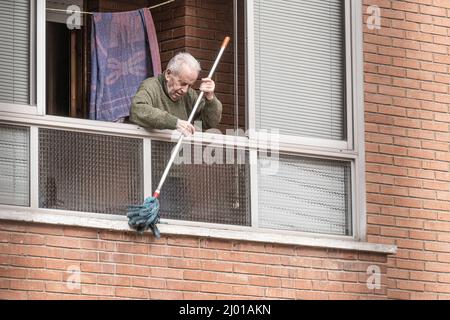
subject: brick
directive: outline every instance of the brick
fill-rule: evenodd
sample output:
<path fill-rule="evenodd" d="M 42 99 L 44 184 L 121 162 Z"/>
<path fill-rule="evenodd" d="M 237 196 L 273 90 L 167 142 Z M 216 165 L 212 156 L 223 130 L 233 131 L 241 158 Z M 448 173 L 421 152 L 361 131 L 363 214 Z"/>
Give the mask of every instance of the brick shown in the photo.
<path fill-rule="evenodd" d="M 436 161 L 432 161 L 426 160 L 428 161 L 422 161 L 422 168 L 427 169 L 433 170 L 444 171 L 448 172 L 449 168 L 449 164 L 446 162 Z M 424 181 L 424 184 L 429 184 L 429 182 Z"/>
<path fill-rule="evenodd" d="M 24 244 L 35 245 L 45 245 L 46 239 L 46 237 L 42 235 L 26 234 L 20 234 L 10 233 L 12 234 L 8 234 L 10 239 L 9 238 L 9 242 L 14 243 Z"/>
<path fill-rule="evenodd" d="M 403 270 L 390 268 L 387 271 L 387 275 L 389 278 L 402 279 L 409 279 L 410 276 L 410 272 L 406 270 Z"/>
<path fill-rule="evenodd" d="M 435 102 L 423 101 L 422 100 L 421 105 L 422 109 L 427 110 L 429 110 L 437 112 L 448 112 L 448 106 L 445 104 Z"/>
<path fill-rule="evenodd" d="M 117 252 L 124 253 L 129 253 L 144 254 L 148 254 L 148 246 L 144 244 L 128 243 L 118 243 L 116 244 Z"/>
<path fill-rule="evenodd" d="M 433 241 L 437 240 L 437 237 L 435 233 L 434 232 L 417 230 L 409 230 L 409 237 L 412 239 L 426 240 Z"/>
<path fill-rule="evenodd" d="M 8 290 L 0 290 L 0 299 L 5 300 L 26 300 L 28 297 L 27 292 L 16 291 Z"/>
<path fill-rule="evenodd" d="M 415 270 L 424 270 L 425 268 L 425 263 L 421 261 L 412 261 L 400 259 L 397 259 L 396 263 L 396 267 L 400 269 Z"/>
<path fill-rule="evenodd" d="M 434 180 L 435 178 L 435 172 L 431 170 L 425 170 L 410 168 L 408 169 L 407 170 L 407 176 L 410 177 L 423 179 Z"/>
<path fill-rule="evenodd" d="M 265 273 L 265 266 L 258 265 L 254 264 L 248 264 L 236 263 L 234 264 L 233 265 L 233 272 L 238 273 L 257 274 L 264 275 Z"/>
<path fill-rule="evenodd" d="M 396 1 L 392 3 L 392 9 L 402 11 L 414 12 L 415 13 L 419 12 L 419 5 L 414 3 L 398 1 Z"/>
<path fill-rule="evenodd" d="M 126 288 L 122 288 L 116 287 L 115 290 L 115 295 L 119 297 L 133 298 L 138 299 L 149 299 L 149 293 L 146 289 Z"/>
<path fill-rule="evenodd" d="M 436 121 L 447 122 L 447 123 L 443 125 L 445 125 L 447 126 L 446 128 L 444 127 L 446 130 L 442 130 L 442 131 L 446 131 L 448 132 L 448 124 L 449 126 L 450 120 L 450 115 L 448 114 L 436 113 L 435 115 L 435 119 Z"/>
<path fill-rule="evenodd" d="M 320 281 L 315 281 L 311 284 L 313 284 L 313 290 L 325 291 L 336 292 L 342 292 L 344 288 L 344 287 L 343 283 L 338 282 Z"/>
<path fill-rule="evenodd" d="M 436 212 L 431 210 L 417 209 L 411 209 L 410 214 L 410 216 L 413 218 L 430 219 L 434 220 L 435 218 L 436 220 L 437 214 Z"/>
<path fill-rule="evenodd" d="M 434 63 L 424 62 L 420 62 L 420 67 L 417 67 L 417 69 L 421 69 L 426 71 L 442 73 L 447 73 L 448 69 L 446 65 Z"/>
<path fill-rule="evenodd" d="M 28 270 L 28 279 L 41 280 L 45 280 L 62 281 L 64 273 L 60 271 L 46 270 L 48 269 L 38 270 L 40 269 L 35 270 L 31 269 L 32 270 Z"/>
<path fill-rule="evenodd" d="M 45 283 L 42 281 L 33 281 L 26 279 L 22 279 L 18 280 L 10 280 L 10 286 L 9 284 L 10 289 L 26 291 L 44 291 L 45 289 Z"/>
<path fill-rule="evenodd" d="M 393 221 L 395 221 L 393 217 L 385 216 L 372 216 L 372 215 L 368 217 L 367 218 L 368 223 L 378 225 L 383 225 L 392 226 L 396 223 Z"/>
<path fill-rule="evenodd" d="M 380 174 L 374 174 L 368 173 L 367 172 L 366 177 L 367 182 L 371 182 L 384 184 L 388 184 L 392 185 L 394 182 L 394 177 Z"/>
<path fill-rule="evenodd" d="M 409 217 L 409 214 L 411 209 L 402 207 L 384 207 L 381 209 L 381 213 L 384 215 L 396 216 L 401 217 Z"/>
<path fill-rule="evenodd" d="M 435 96 L 435 101 L 437 102 L 444 103 L 448 103 L 446 104 L 450 103 L 450 98 L 448 94 L 440 94 L 436 93 Z"/>
<path fill-rule="evenodd" d="M 97 239 L 98 237 L 98 233 L 100 233 L 96 230 L 76 228 L 65 227 L 64 230 L 64 235 L 68 237 L 73 237 L 88 238 Z"/>
<path fill-rule="evenodd" d="M 82 294 L 100 296 L 112 296 L 116 293 L 114 287 L 110 286 L 106 286 L 88 285 L 82 285 L 81 288 L 81 292 Z"/>
<path fill-rule="evenodd" d="M 116 274 L 126 275 L 139 276 L 148 276 L 150 275 L 150 271 L 148 267 L 135 266 L 125 265 L 117 265 L 115 266 L 116 272 Z M 104 270 L 98 269 L 98 272 L 104 272 Z"/>
<path fill-rule="evenodd" d="M 440 221 L 426 221 L 424 227 L 425 229 L 429 230 L 442 231 L 446 232 L 450 231 L 450 222 Z M 445 204 L 444 203 L 446 202 L 443 202 L 443 207 L 444 206 L 449 206 Z"/>
<path fill-rule="evenodd" d="M 445 8 L 440 7 L 436 6 L 422 5 L 420 5 L 420 12 L 427 15 L 438 16 L 446 16 L 446 12 Z"/>
<path fill-rule="evenodd" d="M 402 227 L 406 227 L 410 229 L 423 229 L 423 223 L 421 220 L 413 219 L 407 219 L 399 217 L 400 218 L 396 218 L 396 226 Z"/>
<path fill-rule="evenodd" d="M 99 274 L 96 276 L 97 280 L 97 284 L 101 285 L 116 286 L 122 286 L 127 287 L 131 286 L 131 284 L 132 278 L 128 276 L 124 276 L 114 275 L 115 276 L 109 275 L 105 275 Z"/>
<path fill-rule="evenodd" d="M 62 236 L 64 233 L 63 228 L 58 226 L 47 225 L 35 224 L 29 224 L 26 228 L 29 233 L 49 235 L 57 235 Z"/>
<path fill-rule="evenodd" d="M 435 272 L 440 272 L 447 273 L 448 271 L 448 264 L 446 263 L 430 262 L 426 262 L 425 265 L 425 269 L 426 271 Z"/>
<path fill-rule="evenodd" d="M 187 259 L 171 258 L 166 259 L 168 263 L 168 267 L 176 268 L 189 269 L 199 269 L 201 264 L 201 262 L 197 260 L 193 259 Z"/>
<path fill-rule="evenodd" d="M 180 280 L 166 280 L 166 283 L 167 289 L 171 290 L 182 291 L 200 291 L 201 286 L 201 282 L 192 281 Z"/>
<path fill-rule="evenodd" d="M 419 250 L 423 250 L 424 246 L 424 242 L 419 240 L 400 239 L 397 240 L 397 245 L 402 248 L 413 249 Z"/>
<path fill-rule="evenodd" d="M 137 256 L 133 256 L 133 263 L 137 265 L 152 266 L 157 266 L 164 267 L 168 266 L 167 258 L 165 257 L 147 256 L 135 255 Z"/>
<path fill-rule="evenodd" d="M 99 262 L 123 263 L 130 264 L 133 262 L 133 256 L 129 254 L 120 253 L 104 252 L 99 252 Z"/>
<path fill-rule="evenodd" d="M 405 230 L 398 228 L 392 228 L 383 227 L 381 230 L 380 235 L 384 236 L 400 238 L 408 238 L 409 234 L 407 230 Z"/>
<path fill-rule="evenodd" d="M 397 290 L 389 289 L 387 291 L 387 295 L 388 299 L 393 299 L 406 300 L 410 300 L 412 293 Z"/>
<path fill-rule="evenodd" d="M 265 292 L 265 288 L 250 286 L 233 286 L 232 289 L 233 294 L 235 294 L 247 296 L 252 296 L 259 297 L 264 296 Z"/>
<path fill-rule="evenodd" d="M 46 283 L 45 281 L 45 291 L 48 292 L 65 293 L 80 294 L 81 292 L 81 285 L 78 286 L 74 285 L 70 285 L 70 283 L 64 282 L 51 282 L 47 281 Z"/>
<path fill-rule="evenodd" d="M 426 190 L 422 189 L 410 188 L 409 191 L 409 196 L 417 198 L 434 199 L 436 199 L 436 191 L 432 190 Z"/>
<path fill-rule="evenodd" d="M 150 267 L 150 273 L 151 277 L 158 278 L 181 279 L 183 279 L 183 269 L 164 268 L 156 267 Z"/>
<path fill-rule="evenodd" d="M 424 291 L 425 286 L 424 283 L 421 283 L 416 281 L 398 280 L 397 281 L 397 288 L 399 289 L 411 291 Z"/>
<path fill-rule="evenodd" d="M 410 279 L 412 280 L 425 281 L 432 282 L 436 282 L 437 280 L 437 275 L 433 273 L 427 272 L 417 272 L 414 271 L 410 272 Z"/>
<path fill-rule="evenodd" d="M 153 290 L 149 292 L 150 296 L 151 299 L 155 300 L 182 300 L 183 298 L 187 293 L 180 292 L 174 291 L 165 291 L 157 290 Z"/>
<path fill-rule="evenodd" d="M 296 299 L 296 290 L 292 289 L 278 288 L 267 288 L 266 291 L 266 297 L 270 298 L 283 299 Z"/>
<path fill-rule="evenodd" d="M 203 292 L 229 294 L 233 293 L 233 286 L 229 284 L 213 283 L 201 283 L 200 286 L 200 291 Z"/>

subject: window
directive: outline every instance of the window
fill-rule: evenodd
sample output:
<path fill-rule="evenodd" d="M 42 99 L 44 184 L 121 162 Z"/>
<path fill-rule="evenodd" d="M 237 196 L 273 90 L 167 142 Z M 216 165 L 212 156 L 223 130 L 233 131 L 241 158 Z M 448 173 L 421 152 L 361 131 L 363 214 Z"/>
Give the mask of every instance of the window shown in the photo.
<path fill-rule="evenodd" d="M 345 2 L 341 0 L 289 1 L 279 0 L 271 1 L 255 0 L 254 8 L 255 84 L 256 129 L 278 129 L 282 135 L 296 137 L 300 136 L 333 140 L 345 140 L 347 135 L 345 131 L 345 9 Z"/>
<path fill-rule="evenodd" d="M 25 127 L 13 126 L 0 124 L 0 204 L 23 206 L 29 206 L 29 170 L 30 166 L 29 159 L 29 129 Z"/>
<path fill-rule="evenodd" d="M 258 195 L 259 225 L 265 228 L 337 235 L 351 235 L 351 211 L 350 162 L 307 158 L 289 155 L 282 155 L 279 160 L 279 169 L 277 175 L 264 175 L 259 172 L 258 181 Z M 267 160 L 264 156 L 260 156 L 259 161 Z"/>
<path fill-rule="evenodd" d="M 177 51 L 187 50 L 199 59 L 206 75 L 225 35 L 232 35 L 233 41 L 223 58 L 215 75 L 217 94 L 225 107 L 219 131 L 197 134 L 201 141 L 186 140 L 180 159 L 189 154 L 190 163 L 174 164 L 161 191 L 161 215 L 170 223 L 253 233 L 270 233 L 362 239 L 365 231 L 363 126 L 361 69 L 362 36 L 359 24 L 362 19 L 361 2 L 356 0 L 318 0 L 304 1 L 282 0 L 206 0 L 189 4 L 177 1 L 151 11 L 158 36 L 163 67 Z M 145 130 L 129 123 L 112 123 L 88 120 L 90 16 L 84 14 L 80 29 L 68 30 L 64 23 L 65 14 L 50 12 L 49 8 L 61 9 L 75 3 L 84 11 L 119 11 L 132 10 L 162 2 L 110 0 L 90 1 L 38 0 L 34 9 L 28 1 L 2 1 L 0 7 L 10 11 L 10 15 L 0 14 L 0 36 L 11 42 L 7 46 L 0 42 L 0 50 L 9 53 L 0 56 L 0 80 L 11 86 L 0 95 L 0 174 L 5 177 L 0 194 L 0 205 L 28 206 L 33 209 L 60 210 L 83 212 L 105 219 L 124 218 L 127 204 L 139 204 L 153 192 L 167 163 L 171 150 L 171 132 Z M 42 113 L 17 116 L 13 108 L 34 103 L 39 107 L 46 103 Z M 212 153 L 225 161 L 208 163 L 205 158 L 213 146 L 219 147 Z M 2 29 L 12 29 L 10 40 Z M 45 30 L 46 42 L 38 30 Z M 232 135 L 225 135 L 227 129 L 233 129 Z M 2 109 L 2 103 L 11 107 Z"/>
<path fill-rule="evenodd" d="M 32 3 L 28 0 L 6 0 L 0 2 L 0 67 L 0 103 L 5 104 L 30 105 L 34 103 L 31 81 L 32 69 L 31 63 L 33 52 L 31 48 L 32 30 L 31 9 Z"/>
<path fill-rule="evenodd" d="M 244 150 L 236 150 L 229 148 L 221 148 L 222 154 L 216 155 L 215 163 L 205 164 L 205 160 L 208 153 L 207 146 L 184 144 L 183 149 L 185 162 L 179 157 L 178 164 L 174 164 L 165 183 L 161 197 L 161 218 L 243 226 L 251 226 L 251 220 L 249 202 L 249 186 L 250 176 L 248 152 Z M 171 154 L 172 144 L 166 142 L 152 141 L 152 189 L 156 189 Z M 228 165 L 226 158 L 228 153 L 230 161 Z"/>
<path fill-rule="evenodd" d="M 162 71 L 172 56 L 181 51 L 189 51 L 200 61 L 203 70 L 199 78 L 206 77 L 225 35 L 233 35 L 233 42 L 229 46 L 215 74 L 217 96 L 223 102 L 223 115 L 219 128 L 223 134 L 228 129 L 246 129 L 245 106 L 245 61 L 244 38 L 244 1 L 230 0 L 206 0 L 201 3 L 186 6 L 179 0 L 151 9 L 159 46 Z M 132 2 L 121 0 L 84 1 L 80 0 L 46 0 L 46 72 L 47 76 L 46 105 L 46 114 L 85 119 L 89 119 L 89 104 L 91 97 L 91 75 L 93 67 L 91 63 L 91 39 L 92 17 L 91 12 L 114 12 L 136 10 L 145 7 L 152 7 L 165 2 L 164 0 L 140 1 Z M 75 5 L 85 12 L 81 15 L 79 28 L 68 29 L 66 25 L 67 15 L 65 11 L 71 5 Z M 193 87 L 198 88 L 198 83 Z"/>
<path fill-rule="evenodd" d="M 258 196 L 254 203 L 258 208 L 258 226 L 264 228 L 346 236 L 355 235 L 353 215 L 356 198 L 353 187 L 354 169 L 358 160 L 354 150 L 352 80 L 351 67 L 355 62 L 352 52 L 353 45 L 350 28 L 352 1 L 330 0 L 324 1 L 254 0 L 248 2 L 248 9 L 253 16 L 248 30 L 251 41 L 249 57 L 253 60 L 250 73 L 250 110 L 251 117 L 250 126 L 256 130 L 255 139 L 264 134 L 279 140 L 278 166 L 274 173 L 266 174 L 260 169 L 267 160 L 266 156 L 258 154 L 258 169 L 254 174 Z"/>
<path fill-rule="evenodd" d="M 138 139 L 56 130 L 41 128 L 39 132 L 39 207 L 76 211 L 121 214 L 126 211 L 126 204 L 135 204 L 143 202 L 143 180 L 141 175 L 143 168 L 142 150 L 143 146 L 142 140 Z"/>

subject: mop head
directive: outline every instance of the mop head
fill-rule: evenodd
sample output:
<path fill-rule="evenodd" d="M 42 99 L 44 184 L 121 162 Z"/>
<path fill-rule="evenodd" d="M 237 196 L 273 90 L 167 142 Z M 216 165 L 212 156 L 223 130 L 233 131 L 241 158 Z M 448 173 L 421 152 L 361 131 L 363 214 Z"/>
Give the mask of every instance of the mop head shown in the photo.
<path fill-rule="evenodd" d="M 142 234 L 149 228 L 151 229 L 155 237 L 159 239 L 160 237 L 160 233 L 156 225 L 160 219 L 160 208 L 158 199 L 154 197 L 149 197 L 145 199 L 145 200 L 143 205 L 131 205 L 127 206 L 128 209 L 127 216 L 129 219 L 128 223 L 130 227 L 135 229 Z"/>

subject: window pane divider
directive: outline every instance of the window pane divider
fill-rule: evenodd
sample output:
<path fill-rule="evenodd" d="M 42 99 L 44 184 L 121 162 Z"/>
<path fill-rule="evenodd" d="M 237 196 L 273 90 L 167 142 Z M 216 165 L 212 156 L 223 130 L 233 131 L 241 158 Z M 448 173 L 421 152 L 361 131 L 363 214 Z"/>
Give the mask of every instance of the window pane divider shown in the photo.
<path fill-rule="evenodd" d="M 152 190 L 152 168 L 151 163 L 152 159 L 151 148 L 151 139 L 149 138 L 144 138 L 143 143 L 143 171 L 144 193 L 144 199 L 148 197 L 152 196 L 153 191 Z"/>
<path fill-rule="evenodd" d="M 36 2 L 31 0 L 30 9 L 30 42 L 29 46 L 30 58 L 30 77 L 29 81 L 30 93 L 30 99 L 29 104 L 33 106 L 36 102 L 36 85 L 35 81 L 36 77 L 36 63 L 37 59 L 34 48 L 36 48 L 36 40 L 37 36 L 36 29 L 37 25 L 36 20 Z"/>
<path fill-rule="evenodd" d="M 31 126 L 30 129 L 30 154 L 30 207 L 34 209 L 39 208 L 39 152 L 39 130 L 37 126 Z"/>
<path fill-rule="evenodd" d="M 347 144 L 346 148 L 353 151 L 355 147 L 354 142 L 353 110 L 354 100 L 354 92 L 353 71 L 355 64 L 354 58 L 356 53 L 354 49 L 356 47 L 351 43 L 354 43 L 354 35 L 353 28 L 352 11 L 354 7 L 350 0 L 345 0 L 345 53 L 346 51 L 345 65 L 346 103 L 345 108 L 346 114 L 344 118 L 346 121 L 346 130 Z"/>
<path fill-rule="evenodd" d="M 250 202 L 251 220 L 251 224 L 252 228 L 258 228 L 259 224 L 258 203 L 258 180 L 257 182 L 258 176 L 258 154 L 257 150 L 250 150 L 249 154 L 250 168 Z"/>
<path fill-rule="evenodd" d="M 36 89 L 36 101 L 37 111 L 36 111 L 38 115 L 45 115 L 46 97 L 46 0 L 37 0 L 36 3 L 36 76 L 35 80 L 36 82 L 34 85 Z"/>

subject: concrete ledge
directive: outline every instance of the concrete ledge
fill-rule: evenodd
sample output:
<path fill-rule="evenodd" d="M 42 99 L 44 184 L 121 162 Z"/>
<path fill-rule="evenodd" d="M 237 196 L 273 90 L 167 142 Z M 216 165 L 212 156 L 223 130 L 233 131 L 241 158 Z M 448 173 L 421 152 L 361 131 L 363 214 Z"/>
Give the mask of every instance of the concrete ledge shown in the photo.
<path fill-rule="evenodd" d="M 194 236 L 232 240 L 302 246 L 336 249 L 358 251 L 382 254 L 395 254 L 398 248 L 394 245 L 378 244 L 358 241 L 349 239 L 338 239 L 326 236 L 312 236 L 294 235 L 291 233 L 271 231 L 267 229 L 257 229 L 246 227 L 233 227 L 225 229 L 227 226 L 220 228 L 209 224 L 195 223 L 182 224 L 184 222 L 172 221 L 163 221 L 158 226 L 162 235 Z M 4 220 L 39 223 L 100 229 L 106 230 L 125 231 L 134 232 L 128 225 L 128 219 L 124 216 L 119 216 L 103 214 L 87 213 L 57 210 L 22 208 L 7 206 L 0 206 L 0 220 Z"/>

